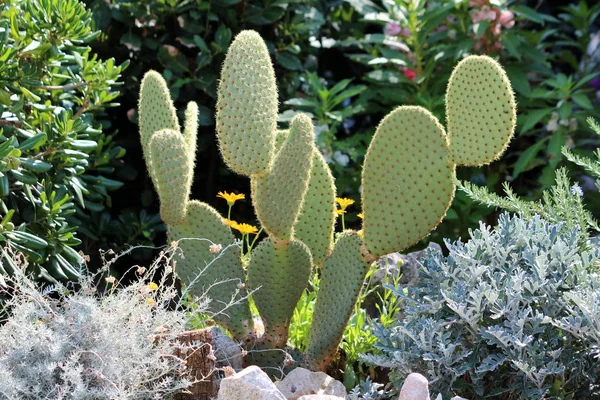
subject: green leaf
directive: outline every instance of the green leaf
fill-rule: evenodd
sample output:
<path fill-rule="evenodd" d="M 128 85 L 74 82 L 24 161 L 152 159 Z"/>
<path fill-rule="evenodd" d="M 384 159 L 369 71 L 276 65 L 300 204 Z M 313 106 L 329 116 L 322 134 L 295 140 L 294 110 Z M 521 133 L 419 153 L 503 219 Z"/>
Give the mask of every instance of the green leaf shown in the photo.
<path fill-rule="evenodd" d="M 215 34 L 215 41 L 220 47 L 220 48 L 224 50 L 228 48 L 230 42 L 232 37 L 232 33 L 230 29 L 224 24 L 221 24 L 217 30 Z"/>
<path fill-rule="evenodd" d="M 50 164 L 40 160 L 25 158 L 19 158 L 20 163 L 22 167 L 32 172 L 37 173 L 41 173 L 46 172 L 52 168 L 52 164 Z"/>
<path fill-rule="evenodd" d="M 515 164 L 513 171 L 512 179 L 516 179 L 522 172 L 528 170 L 539 152 L 543 147 L 547 138 L 539 141 L 535 144 L 526 149 L 520 156 Z"/>
<path fill-rule="evenodd" d="M 576 93 L 571 95 L 572 98 L 575 103 L 584 109 L 589 110 L 593 110 L 594 106 L 586 95 L 582 93 Z"/>
<path fill-rule="evenodd" d="M 15 242 L 22 245 L 32 249 L 42 249 L 48 247 L 48 242 L 41 238 L 30 233 L 21 231 L 11 231 L 5 233 L 6 236 Z"/>
<path fill-rule="evenodd" d="M 275 57 L 278 63 L 288 70 L 298 71 L 302 70 L 302 64 L 298 58 L 298 57 L 287 51 L 283 51 L 285 52 L 280 52 L 276 53 Z"/>
<path fill-rule="evenodd" d="M 541 121 L 554 110 L 550 109 L 539 109 L 531 111 L 526 114 L 525 121 L 521 127 L 520 133 L 521 135 L 528 131 L 536 125 Z"/>
<path fill-rule="evenodd" d="M 543 25 L 545 21 L 559 23 L 560 21 L 548 14 L 538 13 L 533 9 L 529 7 L 522 5 L 516 5 L 510 8 L 515 14 L 529 20 Z"/>
<path fill-rule="evenodd" d="M 477 38 L 481 38 L 483 35 L 487 30 L 489 28 L 490 22 L 489 20 L 485 20 L 475 24 L 474 23 L 473 30 Z"/>
<path fill-rule="evenodd" d="M 284 102 L 285 105 L 288 105 L 298 107 L 314 108 L 318 107 L 318 103 L 315 102 L 315 101 L 303 98 L 294 98 Z"/>
<path fill-rule="evenodd" d="M 40 133 L 22 142 L 18 147 L 21 151 L 26 151 L 41 146 L 46 143 L 47 139 L 47 135 L 44 133 Z"/>
<path fill-rule="evenodd" d="M 173 46 L 168 45 L 164 45 L 160 47 L 158 54 L 158 59 L 161 64 L 166 68 L 171 69 L 174 73 L 178 74 L 182 74 L 189 71 L 188 61 L 184 54 L 177 49 Z"/>

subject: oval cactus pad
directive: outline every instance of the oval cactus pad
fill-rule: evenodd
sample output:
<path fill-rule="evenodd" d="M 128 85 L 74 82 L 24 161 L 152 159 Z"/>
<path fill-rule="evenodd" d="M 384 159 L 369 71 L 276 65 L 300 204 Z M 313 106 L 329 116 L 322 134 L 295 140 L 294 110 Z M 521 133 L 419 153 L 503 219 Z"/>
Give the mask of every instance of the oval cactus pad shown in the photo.
<path fill-rule="evenodd" d="M 443 128 L 435 117 L 423 107 L 403 106 L 397 108 L 385 117 L 378 127 L 367 152 L 364 163 L 362 175 L 362 202 L 364 218 L 364 239 L 367 247 L 376 257 L 408 248 L 424 237 L 441 222 L 452 200 L 455 188 L 454 181 L 454 164 L 450 163 L 448 144 Z"/>
<path fill-rule="evenodd" d="M 252 329 L 252 320 L 248 303 L 245 297 L 248 293 L 243 289 L 244 273 L 239 257 L 239 246 L 233 245 L 235 238 L 219 213 L 209 205 L 198 201 L 190 201 L 188 205 L 187 220 L 185 224 L 169 228 L 169 241 L 179 241 L 179 246 L 183 252 L 183 258 L 176 257 L 175 271 L 190 294 L 201 298 L 205 296 L 211 299 L 207 312 L 212 315 L 215 321 L 225 327 L 236 337 L 241 337 L 249 333 Z M 217 254 L 210 251 L 211 242 L 215 244 L 220 244 L 222 248 Z"/>
<path fill-rule="evenodd" d="M 233 171 L 246 176 L 264 174 L 269 171 L 274 151 L 276 124 L 278 109 L 278 100 L 274 69 L 266 45 L 258 33 L 251 31 L 241 31 L 231 44 L 223 65 L 218 92 L 217 115 L 217 135 L 221 152 L 224 160 Z"/>
<path fill-rule="evenodd" d="M 446 96 L 446 111 L 448 134 L 450 144 L 451 158 L 457 165 L 474 166 L 487 164 L 499 157 L 506 148 L 513 134 L 516 121 L 516 108 L 513 91 L 509 81 L 502 67 L 494 60 L 487 56 L 469 56 L 460 62 L 454 70 L 449 81 Z"/>

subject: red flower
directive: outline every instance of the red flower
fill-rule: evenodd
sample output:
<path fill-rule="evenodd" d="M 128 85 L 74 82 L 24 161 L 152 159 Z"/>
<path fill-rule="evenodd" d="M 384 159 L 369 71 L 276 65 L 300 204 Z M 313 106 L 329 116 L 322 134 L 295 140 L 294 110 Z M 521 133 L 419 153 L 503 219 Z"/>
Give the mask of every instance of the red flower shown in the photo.
<path fill-rule="evenodd" d="M 405 68 L 403 72 L 403 73 L 408 79 L 412 80 L 416 78 L 417 76 L 417 74 L 415 70 L 409 68 Z"/>

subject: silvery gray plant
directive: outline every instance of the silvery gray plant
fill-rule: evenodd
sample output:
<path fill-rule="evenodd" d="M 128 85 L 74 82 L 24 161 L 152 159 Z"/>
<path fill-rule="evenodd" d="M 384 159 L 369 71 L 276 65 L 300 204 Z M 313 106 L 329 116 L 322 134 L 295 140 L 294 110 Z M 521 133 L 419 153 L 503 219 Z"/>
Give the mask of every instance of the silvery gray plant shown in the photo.
<path fill-rule="evenodd" d="M 138 279 L 130 285 L 124 287 L 112 276 L 100 279 L 107 287 L 105 292 L 90 275 L 84 276 L 77 289 L 60 284 L 49 286 L 43 289 L 21 272 L 0 282 L 0 292 L 8 292 L 12 298 L 4 305 L 9 317 L 0 322 L 0 400 L 135 400 L 166 399 L 190 385 L 186 377 L 185 362 L 174 355 L 174 350 L 178 345 L 177 336 L 185 330 L 185 323 L 191 315 L 181 308 L 172 310 L 173 299 L 177 294 L 176 288 L 168 283 L 168 274 L 157 276 L 155 263 L 152 268 L 134 267 L 132 272 Z M 18 271 L 25 271 L 25 265 L 1 247 L 0 252 L 13 259 Z"/>
<path fill-rule="evenodd" d="M 519 399 L 536 399 L 593 398 L 600 395 L 600 364 L 597 359 L 600 339 L 600 300 L 598 267 L 600 251 L 592 242 L 582 244 L 580 229 L 563 229 L 562 224 L 551 224 L 536 216 L 530 219 L 502 214 L 495 229 L 483 225 L 470 233 L 471 237 L 468 242 L 445 242 L 450 254 L 446 257 L 439 251 L 429 251 L 423 261 L 419 287 L 395 288 L 397 295 L 403 297 L 404 315 L 390 330 L 375 326 L 381 356 L 367 355 L 366 359 L 374 364 L 391 368 L 391 380 L 398 388 L 409 372 L 420 372 L 428 377 L 433 393 L 442 392 L 445 398 L 456 394 L 466 398 Z"/>

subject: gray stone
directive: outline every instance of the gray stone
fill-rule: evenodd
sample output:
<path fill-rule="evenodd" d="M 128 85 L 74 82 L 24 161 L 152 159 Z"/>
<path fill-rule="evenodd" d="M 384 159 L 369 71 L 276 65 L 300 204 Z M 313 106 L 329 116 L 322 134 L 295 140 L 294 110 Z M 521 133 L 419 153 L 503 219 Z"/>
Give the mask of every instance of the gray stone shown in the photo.
<path fill-rule="evenodd" d="M 343 384 L 323 372 L 313 372 L 304 368 L 297 367 L 293 370 L 281 381 L 275 385 L 288 400 L 295 400 L 308 395 L 329 395 L 346 398 L 346 390 Z"/>
<path fill-rule="evenodd" d="M 399 400 L 430 400 L 428 386 L 428 382 L 426 378 L 422 375 L 417 373 L 412 373 L 407 376 L 400 391 Z"/>
<path fill-rule="evenodd" d="M 441 248 L 437 243 L 431 242 L 427 248 L 423 250 L 410 253 L 405 255 L 400 253 L 393 253 L 383 256 L 377 261 L 378 271 L 374 274 L 372 282 L 374 283 L 383 282 L 386 277 L 393 278 L 401 273 L 400 284 L 408 286 L 416 286 L 418 283 L 419 271 L 422 266 L 420 261 L 426 254 L 427 250 L 440 251 L 441 253 Z"/>
<path fill-rule="evenodd" d="M 250 366 L 232 376 L 225 378 L 221 381 L 217 399 L 220 400 L 286 400 L 285 396 L 277 389 L 266 373 L 256 366 Z"/>
<path fill-rule="evenodd" d="M 242 356 L 242 350 L 239 344 L 225 334 L 221 329 L 215 327 L 211 329 L 212 335 L 212 343 L 214 354 L 216 358 L 215 365 L 217 368 L 230 367 L 239 372 L 242 368 L 243 357 Z"/>

